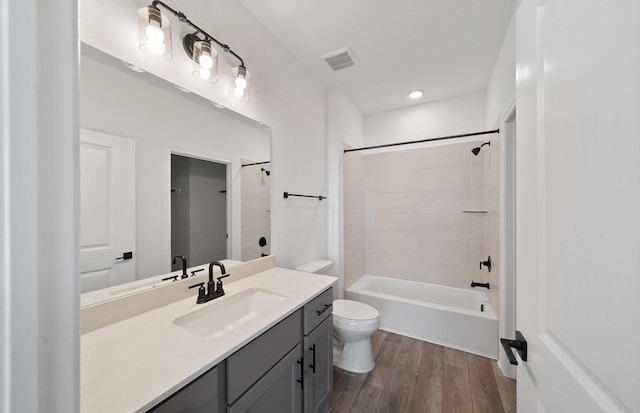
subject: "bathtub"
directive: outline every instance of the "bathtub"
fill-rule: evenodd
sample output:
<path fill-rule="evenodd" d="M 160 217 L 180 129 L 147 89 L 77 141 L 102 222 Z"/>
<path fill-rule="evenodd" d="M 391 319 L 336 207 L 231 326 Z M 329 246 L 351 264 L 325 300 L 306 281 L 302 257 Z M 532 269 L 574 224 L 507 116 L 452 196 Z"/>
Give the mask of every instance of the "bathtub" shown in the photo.
<path fill-rule="evenodd" d="M 369 275 L 364 275 L 347 289 L 347 298 L 369 304 L 380 312 L 380 329 L 487 357 L 497 359 L 498 355 L 498 327 L 497 318 L 484 292 L 474 291 L 431 284 Z"/>

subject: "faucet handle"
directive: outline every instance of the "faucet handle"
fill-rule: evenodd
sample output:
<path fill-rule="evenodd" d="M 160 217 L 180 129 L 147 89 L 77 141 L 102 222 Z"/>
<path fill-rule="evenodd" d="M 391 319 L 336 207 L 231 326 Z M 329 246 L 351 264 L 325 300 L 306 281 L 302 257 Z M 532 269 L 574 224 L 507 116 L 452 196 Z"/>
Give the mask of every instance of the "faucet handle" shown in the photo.
<path fill-rule="evenodd" d="M 227 273 L 229 274 L 224 274 L 219 277 L 217 277 L 217 280 L 222 280 L 220 279 L 228 277 L 232 274 Z"/>
<path fill-rule="evenodd" d="M 224 274 L 219 277 L 217 277 L 216 288 L 215 292 L 218 294 L 224 294 L 223 284 L 221 280 L 223 278 L 229 277 L 232 274 Z"/>
<path fill-rule="evenodd" d="M 188 287 L 190 289 L 197 287 L 199 287 L 198 290 L 198 295 L 196 303 L 200 303 L 205 302 L 206 290 L 205 292 L 204 282 L 200 282 L 200 283 L 195 284 Z"/>
<path fill-rule="evenodd" d="M 192 277 L 196 276 L 196 273 L 203 271 L 204 271 L 204 268 L 201 268 L 193 271 L 191 271 L 191 275 Z"/>

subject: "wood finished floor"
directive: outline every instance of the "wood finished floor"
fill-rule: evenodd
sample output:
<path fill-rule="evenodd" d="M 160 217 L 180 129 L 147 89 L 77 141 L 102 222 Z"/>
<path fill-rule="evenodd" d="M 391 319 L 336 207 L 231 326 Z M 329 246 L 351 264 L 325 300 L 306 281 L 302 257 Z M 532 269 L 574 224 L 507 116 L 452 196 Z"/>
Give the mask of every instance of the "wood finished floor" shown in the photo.
<path fill-rule="evenodd" d="M 367 374 L 349 373 L 334 367 L 334 387 L 332 403 L 334 413 L 494 413 L 516 413 L 516 386 L 514 380 L 504 377 L 493 360 L 445 347 L 379 330 L 372 337 L 372 348 L 376 364 L 374 370 Z"/>

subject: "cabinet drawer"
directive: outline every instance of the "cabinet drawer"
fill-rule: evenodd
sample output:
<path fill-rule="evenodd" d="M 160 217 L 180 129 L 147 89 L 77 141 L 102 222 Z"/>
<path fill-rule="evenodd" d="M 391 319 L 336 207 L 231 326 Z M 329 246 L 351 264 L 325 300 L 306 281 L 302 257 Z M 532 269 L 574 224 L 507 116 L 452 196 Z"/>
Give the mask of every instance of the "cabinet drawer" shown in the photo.
<path fill-rule="evenodd" d="M 294 313 L 267 331 L 229 357 L 227 361 L 227 403 L 232 403 L 271 368 L 296 346 L 301 341 L 302 309 Z"/>
<path fill-rule="evenodd" d="M 325 319 L 332 313 L 333 291 L 331 286 L 330 288 L 326 290 L 303 307 L 304 317 L 304 335 L 308 335 L 313 330 Z"/>

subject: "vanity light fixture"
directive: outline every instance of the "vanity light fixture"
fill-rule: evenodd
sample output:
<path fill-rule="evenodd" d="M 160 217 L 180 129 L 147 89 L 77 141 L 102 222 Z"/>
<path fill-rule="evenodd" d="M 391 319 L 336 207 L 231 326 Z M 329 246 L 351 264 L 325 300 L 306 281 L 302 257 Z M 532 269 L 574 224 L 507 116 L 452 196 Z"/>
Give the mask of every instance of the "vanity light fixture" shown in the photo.
<path fill-rule="evenodd" d="M 239 66 L 232 69 L 232 81 L 230 85 L 229 96 L 239 99 L 246 100 L 248 99 L 251 74 L 248 72 L 244 66 Z"/>
<path fill-rule="evenodd" d="M 218 77 L 217 73 L 218 63 L 218 58 L 217 49 L 212 48 L 210 40 L 201 40 L 194 34 L 185 36 L 185 43 L 189 37 L 193 40 L 192 49 L 193 75 L 195 78 L 205 82 L 212 83 L 216 82 Z"/>
<path fill-rule="evenodd" d="M 139 39 L 140 49 L 147 54 L 157 58 L 168 60 L 172 58 L 171 43 L 171 33 L 169 19 L 161 12 L 160 7 L 177 17 L 179 21 L 192 27 L 196 31 L 183 36 L 183 46 L 186 53 L 192 61 L 192 73 L 195 78 L 204 82 L 213 83 L 218 80 L 218 51 L 213 46 L 213 42 L 224 51 L 232 55 L 239 61 L 239 65 L 232 69 L 232 74 L 229 95 L 235 98 L 244 100 L 248 99 L 251 75 L 247 70 L 242 58 L 227 45 L 220 42 L 190 21 L 184 13 L 175 10 L 161 1 L 155 0 L 149 6 L 139 9 Z"/>
<path fill-rule="evenodd" d="M 162 14 L 160 10 L 155 4 L 145 7 L 138 10 L 139 20 L 139 47 L 144 53 L 155 58 L 164 60 L 168 60 L 172 58 L 171 38 L 170 22 L 168 18 Z"/>

